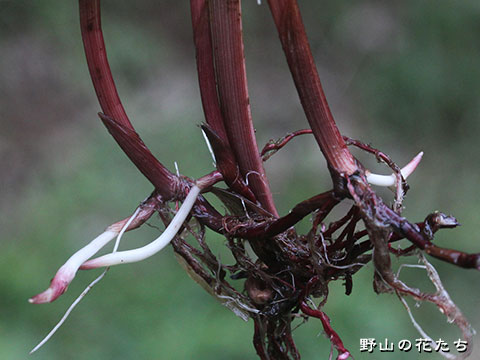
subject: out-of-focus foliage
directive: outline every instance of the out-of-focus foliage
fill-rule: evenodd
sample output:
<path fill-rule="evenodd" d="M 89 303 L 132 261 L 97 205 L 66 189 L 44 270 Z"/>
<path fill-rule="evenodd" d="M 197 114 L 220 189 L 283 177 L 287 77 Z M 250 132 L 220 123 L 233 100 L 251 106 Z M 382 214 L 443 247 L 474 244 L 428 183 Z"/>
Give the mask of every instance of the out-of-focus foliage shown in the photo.
<path fill-rule="evenodd" d="M 0 160 L 1 164 L 0 211 L 0 359 L 22 359 L 56 322 L 71 302 L 97 273 L 81 272 L 66 294 L 53 304 L 34 306 L 27 303 L 27 298 L 47 287 L 49 280 L 63 261 L 111 223 L 128 215 L 153 188 L 124 156 L 97 119 L 98 106 L 84 60 L 75 1 L 0 1 Z M 480 87 L 480 4 L 474 1 L 456 2 L 443 0 L 379 2 L 365 1 L 299 1 L 329 103 L 343 133 L 381 148 L 401 164 L 423 149 L 424 161 L 410 181 L 412 187 L 405 203 L 405 216 L 418 221 L 434 209 L 454 214 L 464 226 L 437 234 L 440 245 L 479 252 L 479 185 Z M 56 336 L 31 359 L 255 359 L 251 338 L 253 324 L 243 322 L 211 298 L 185 274 L 169 249 L 146 262 L 113 268 L 80 304 Z M 171 169 L 175 160 L 183 174 L 197 178 L 213 168 L 197 125 L 203 120 L 196 78 L 188 1 L 150 1 L 122 2 L 105 0 L 103 6 L 106 43 L 121 97 L 135 127 L 158 158 Z M 306 125 L 266 4 L 244 1 L 244 28 L 252 110 L 260 144 Z M 354 277 L 353 295 L 345 297 L 341 283 L 333 284 L 326 310 L 346 346 L 359 358 L 360 337 L 394 340 L 420 338 L 395 296 L 373 294 L 372 285 L 373 267 L 369 266 Z M 286 213 L 295 203 L 330 187 L 324 160 L 313 140 L 305 136 L 275 155 L 266 165 L 280 213 Z M 475 326 L 479 328 L 480 274 L 434 262 L 452 296 Z M 304 359 L 326 358 L 331 344 L 321 335 L 321 323 L 311 320 L 294 332 Z M 423 304 L 414 314 L 434 339 L 441 337 L 451 342 L 459 335 L 434 308 Z M 147 226 L 124 236 L 123 249 L 142 245 L 158 235 L 159 230 Z M 379 353 L 377 348 L 375 359 L 419 359 L 418 353 Z M 428 288 L 417 269 L 407 269 L 403 274 L 406 281 Z M 223 254 L 223 239 L 210 233 L 208 240 Z M 366 166 L 386 172 L 369 157 L 360 156 Z"/>

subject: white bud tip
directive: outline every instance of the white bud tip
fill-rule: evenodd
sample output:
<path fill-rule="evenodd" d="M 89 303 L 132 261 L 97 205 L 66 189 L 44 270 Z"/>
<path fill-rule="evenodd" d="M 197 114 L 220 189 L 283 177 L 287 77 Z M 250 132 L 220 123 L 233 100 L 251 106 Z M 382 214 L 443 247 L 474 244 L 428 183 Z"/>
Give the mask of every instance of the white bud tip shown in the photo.
<path fill-rule="evenodd" d="M 406 166 L 401 169 L 401 173 L 404 178 L 405 179 L 412 174 L 420 162 L 423 156 L 423 151 L 422 151 L 413 158 Z"/>
<path fill-rule="evenodd" d="M 57 299 L 61 295 L 65 292 L 69 284 L 65 282 L 52 282 L 51 286 L 43 292 L 29 299 L 29 303 L 36 304 L 48 303 L 53 301 Z"/>
<path fill-rule="evenodd" d="M 368 171 L 366 171 L 366 177 L 368 182 L 373 185 L 389 187 L 394 186 L 396 182 L 396 178 L 395 174 L 387 175 L 382 175 L 371 173 Z M 400 171 L 404 179 L 407 179 L 414 171 L 416 169 L 422 158 L 424 153 L 421 152 L 415 156 L 407 165 L 403 167 Z"/>

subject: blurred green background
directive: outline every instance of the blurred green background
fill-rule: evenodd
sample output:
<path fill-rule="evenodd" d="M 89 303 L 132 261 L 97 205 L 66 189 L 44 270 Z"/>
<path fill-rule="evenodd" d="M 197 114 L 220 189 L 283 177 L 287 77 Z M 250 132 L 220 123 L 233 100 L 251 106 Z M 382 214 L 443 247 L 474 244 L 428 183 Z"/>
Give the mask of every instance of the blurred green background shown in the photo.
<path fill-rule="evenodd" d="M 0 212 L 0 359 L 26 359 L 30 350 L 54 326 L 69 305 L 99 271 L 80 272 L 66 294 L 52 304 L 33 306 L 26 299 L 46 288 L 59 266 L 74 252 L 114 222 L 128 215 L 153 189 L 116 146 L 95 115 L 99 110 L 84 58 L 75 1 L 45 1 L 5 0 L 0 2 Z M 401 165 L 421 150 L 425 151 L 424 161 L 412 177 L 404 214 L 413 221 L 420 221 L 433 210 L 454 214 L 462 224 L 458 230 L 439 232 L 436 243 L 470 252 L 480 252 L 479 160 L 480 112 L 480 1 L 380 1 L 313 0 L 300 2 L 313 51 L 331 108 L 343 134 L 371 143 L 391 155 Z M 55 336 L 32 359 L 255 359 L 252 341 L 253 324 L 243 322 L 209 296 L 183 273 L 170 248 L 142 263 L 113 268 L 82 302 Z M 103 19 L 107 49 L 121 98 L 134 125 L 154 154 L 173 171 L 176 160 L 182 173 L 194 179 L 212 170 L 211 160 L 197 125 L 203 121 L 195 68 L 188 1 L 173 0 L 124 2 L 107 0 L 103 5 Z M 259 144 L 307 126 L 266 4 L 250 0 L 243 2 L 246 55 L 252 109 Z M 333 326 L 357 359 L 428 359 L 440 356 L 411 353 L 359 353 L 359 338 L 395 341 L 419 338 L 400 302 L 394 295 L 376 295 L 372 288 L 373 267 L 369 265 L 354 277 L 353 295 L 345 297 L 341 284 L 332 284 L 326 309 Z M 295 140 L 265 164 L 280 213 L 285 214 L 295 203 L 331 187 L 323 158 L 312 138 Z M 443 264 L 433 259 L 449 292 L 476 329 L 480 329 L 480 273 Z M 327 359 L 330 347 L 318 321 L 311 320 L 293 333 L 304 359 Z M 441 337 L 451 343 L 460 335 L 432 305 L 410 303 L 417 319 L 434 339 Z M 158 236 L 159 230 L 146 226 L 123 237 L 123 249 L 140 246 Z M 401 277 L 411 284 L 431 290 L 421 269 L 406 269 Z M 359 155 L 367 167 L 389 173 L 372 158 Z M 223 239 L 210 233 L 208 240 L 223 255 Z M 480 350 L 470 358 L 480 360 Z M 158 219 L 151 219 L 151 225 L 159 225 Z"/>

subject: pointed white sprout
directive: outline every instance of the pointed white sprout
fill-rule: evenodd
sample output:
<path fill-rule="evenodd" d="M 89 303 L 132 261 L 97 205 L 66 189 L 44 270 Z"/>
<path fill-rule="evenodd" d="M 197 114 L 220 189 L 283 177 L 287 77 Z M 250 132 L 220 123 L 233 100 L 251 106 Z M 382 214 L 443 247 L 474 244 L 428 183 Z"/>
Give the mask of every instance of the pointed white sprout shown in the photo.
<path fill-rule="evenodd" d="M 76 273 L 82 264 L 94 255 L 107 244 L 117 236 L 117 240 L 114 248 L 114 252 L 117 250 L 120 238 L 141 210 L 139 206 L 119 232 L 119 228 L 118 223 L 109 226 L 105 232 L 101 234 L 84 247 L 79 250 L 67 260 L 65 264 L 61 266 L 52 280 L 48 289 L 41 293 L 27 300 L 31 303 L 38 304 L 50 302 L 55 300 L 67 290 L 68 286 L 76 275 Z"/>
<path fill-rule="evenodd" d="M 64 265 L 60 267 L 55 276 L 52 280 L 48 289 L 41 293 L 27 300 L 31 303 L 37 304 L 51 302 L 53 301 L 65 292 L 68 286 L 74 278 L 77 271 L 81 265 L 95 254 L 118 235 L 118 231 L 108 228 L 105 232 L 101 234 L 84 247 L 78 251 L 68 259 Z"/>
<path fill-rule="evenodd" d="M 62 318 L 40 343 L 33 348 L 30 353 L 31 354 L 33 353 L 43 346 L 56 332 L 63 324 L 76 306 L 87 294 L 106 274 L 109 269 L 110 268 L 106 268 L 97 278 L 92 281 L 69 307 Z M 124 233 L 136 217 L 140 211 L 140 206 L 132 215 L 126 223 L 118 234 L 114 247 L 113 252 L 115 253 L 117 250 L 121 239 Z"/>
<path fill-rule="evenodd" d="M 81 269 L 90 269 L 128 263 L 141 261 L 157 253 L 170 243 L 170 242 L 177 234 L 192 208 L 201 190 L 196 184 L 191 189 L 184 202 L 175 216 L 160 237 L 149 244 L 143 247 L 135 249 L 108 254 L 85 262 L 81 267 Z"/>
<path fill-rule="evenodd" d="M 396 183 L 396 178 L 395 174 L 387 175 L 382 175 L 371 173 L 367 171 L 366 176 L 368 182 L 373 185 L 389 187 L 390 186 L 394 186 Z M 411 175 L 421 161 L 424 152 L 421 152 L 415 156 L 406 166 L 401 169 L 401 173 L 404 179 Z"/>

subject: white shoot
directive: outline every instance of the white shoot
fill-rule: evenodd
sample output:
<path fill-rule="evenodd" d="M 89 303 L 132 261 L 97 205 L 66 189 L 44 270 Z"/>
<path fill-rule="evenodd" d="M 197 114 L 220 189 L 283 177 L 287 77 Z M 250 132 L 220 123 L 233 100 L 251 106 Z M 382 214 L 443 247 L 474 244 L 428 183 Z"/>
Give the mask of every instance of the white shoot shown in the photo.
<path fill-rule="evenodd" d="M 48 289 L 41 293 L 27 300 L 31 303 L 37 304 L 51 302 L 56 299 L 65 292 L 68 286 L 74 278 L 77 271 L 81 265 L 95 254 L 118 235 L 118 231 L 108 228 L 105 232 L 101 234 L 84 247 L 71 256 L 66 262 L 57 272 L 55 276 L 52 280 Z"/>
<path fill-rule="evenodd" d="M 31 350 L 30 355 L 36 351 L 44 345 L 56 332 L 63 324 L 76 306 L 86 295 L 106 274 L 109 269 L 110 268 L 106 268 L 97 278 L 92 281 L 69 307 L 62 318 L 40 343 Z M 117 237 L 114 247 L 113 252 L 117 251 L 120 241 L 124 233 L 138 214 L 140 211 L 140 206 L 132 215 L 127 222 L 122 228 Z"/>
<path fill-rule="evenodd" d="M 367 171 L 366 176 L 368 182 L 373 185 L 382 186 L 387 187 L 396 185 L 396 178 L 395 174 L 387 175 L 382 175 L 371 173 Z M 404 179 L 411 175 L 416 168 L 420 162 L 423 156 L 423 152 L 418 153 L 406 166 L 401 169 L 401 173 Z"/>
<path fill-rule="evenodd" d="M 184 202 L 177 213 L 163 233 L 155 240 L 149 244 L 140 248 L 108 254 L 85 262 L 81 267 L 81 269 L 90 269 L 128 263 L 141 261 L 154 255 L 164 248 L 177 234 L 186 218 L 189 214 L 201 190 L 196 184 L 191 189 Z"/>

